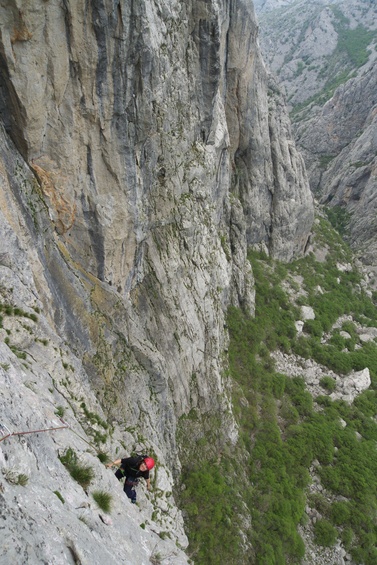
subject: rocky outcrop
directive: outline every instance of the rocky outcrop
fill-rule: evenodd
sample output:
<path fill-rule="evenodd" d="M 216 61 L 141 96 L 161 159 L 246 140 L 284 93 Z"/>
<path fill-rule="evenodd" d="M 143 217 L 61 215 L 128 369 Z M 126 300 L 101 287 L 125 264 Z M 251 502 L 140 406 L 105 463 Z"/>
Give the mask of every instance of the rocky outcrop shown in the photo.
<path fill-rule="evenodd" d="M 56 516 L 49 521 L 47 537 L 56 537 L 61 522 L 67 525 L 78 520 L 74 505 L 85 499 L 80 490 L 71 495 L 72 504 L 65 506 L 52 494 L 51 472 L 62 486 L 65 468 L 57 461 L 57 451 L 71 445 L 94 465 L 93 455 L 84 455 L 85 440 L 90 437 L 101 444 L 103 433 L 98 424 L 104 417 L 114 432 L 105 434 L 103 450 L 128 452 L 138 448 L 157 453 L 159 464 L 157 489 L 168 492 L 150 513 L 143 514 L 144 534 L 132 514 L 135 533 L 131 544 L 125 532 L 131 524 L 114 525 L 114 536 L 91 514 L 89 533 L 79 524 L 75 533 L 80 562 L 103 563 L 113 545 L 129 560 L 135 545 L 141 546 L 135 562 L 143 563 L 160 547 L 146 525 L 160 533 L 162 528 L 185 546 L 181 517 L 172 500 L 171 486 L 185 456 L 185 435 L 178 445 L 176 435 L 180 417 L 195 408 L 200 415 L 215 413 L 223 422 L 217 441 L 236 441 L 237 433 L 224 374 L 226 342 L 225 313 L 229 303 L 254 311 L 254 284 L 247 256 L 248 245 L 261 246 L 275 257 L 290 260 L 304 251 L 313 217 L 312 202 L 303 162 L 294 145 L 284 104 L 274 84 L 269 82 L 257 45 L 257 28 L 251 4 L 243 0 L 199 2 L 132 2 L 97 0 L 87 4 L 39 0 L 27 6 L 18 1 L 3 7 L 0 46 L 0 113 L 4 127 L 0 127 L 0 248 L 1 302 L 8 313 L 2 321 L 2 374 L 10 399 L 12 387 L 17 387 L 20 401 L 2 405 L 2 415 L 11 429 L 53 421 L 52 407 L 59 402 L 68 409 L 74 431 L 83 429 L 84 445 L 63 434 L 44 439 L 41 452 L 31 436 L 24 448 L 30 455 L 30 484 L 42 501 L 35 522 L 36 530 L 44 526 L 42 511 L 53 499 Z M 22 486 L 16 484 L 18 502 L 23 501 L 25 520 L 15 527 L 16 514 L 7 527 L 8 539 L 21 538 L 20 551 L 30 542 L 21 525 L 31 521 L 33 496 L 23 496 Z M 23 468 L 18 443 L 5 444 L 2 465 Z M 12 486 L 4 485 L 4 514 L 12 514 L 14 503 Z M 27 563 L 42 561 L 47 550 L 42 541 Z M 106 479 L 97 462 L 98 481 L 119 490 L 112 477 Z M 118 523 L 123 520 L 124 499 L 117 506 Z M 163 518 L 159 528 L 150 523 L 156 512 Z M 182 563 L 182 555 L 172 550 L 171 563 Z M 10 542 L 4 560 L 16 551 L 15 542 Z M 35 395 L 25 394 L 29 381 Z M 55 553 L 69 551 L 58 546 Z"/>
<path fill-rule="evenodd" d="M 327 393 L 326 386 L 321 383 L 322 379 L 327 378 L 333 379 L 334 383 L 334 391 L 329 395 L 332 400 L 342 400 L 350 405 L 358 395 L 363 391 L 368 389 L 371 384 L 369 369 L 366 368 L 361 371 L 354 372 L 346 377 L 338 375 L 327 368 L 318 364 L 311 359 L 305 360 L 297 356 L 285 354 L 281 352 L 275 352 L 274 355 L 277 370 L 292 377 L 296 376 L 304 378 L 308 390 L 314 398 L 323 395 Z"/>
<path fill-rule="evenodd" d="M 248 232 L 253 231 L 252 242 L 264 241 L 280 253 L 279 226 L 272 227 L 274 181 L 264 173 L 272 169 L 273 135 L 282 145 L 291 141 L 283 107 L 272 114 L 273 123 L 269 123 L 265 71 L 256 43 L 257 29 L 250 4 L 239 0 L 225 9 L 221 2 L 174 5 L 169 8 L 144 2 L 138 8 L 104 3 L 87 11 L 42 3 L 20 16 L 17 8 L 7 10 L 2 42 L 4 83 L 2 97 L 8 104 L 3 111 L 4 116 L 11 110 L 12 118 L 6 125 L 19 149 L 31 165 L 45 188 L 49 210 L 70 252 L 96 276 L 126 291 L 132 285 L 136 275 L 131 267 L 143 241 L 153 227 L 171 217 L 176 207 L 169 195 L 196 194 L 201 189 L 216 202 L 218 216 L 222 212 L 230 174 L 229 167 L 238 152 L 255 154 L 253 168 L 257 170 L 247 182 L 254 190 L 243 200 L 266 200 L 265 225 L 256 227 L 254 215 L 247 224 Z M 300 158 L 292 148 L 292 173 L 288 170 L 280 183 L 296 175 L 288 188 L 292 198 L 304 198 L 305 184 Z M 291 256 L 298 251 L 301 245 L 292 238 Z M 292 211 L 298 223 L 302 213 L 293 207 Z M 128 234 L 118 238 L 114 247 L 113 233 Z M 146 193 L 161 204 L 154 207 Z M 90 238 L 90 233 L 100 234 L 94 242 Z M 20 39 L 20 28 L 29 30 Z"/>
<path fill-rule="evenodd" d="M 238 8 L 231 21 L 235 23 L 229 34 L 228 65 L 226 103 L 226 112 L 230 136 L 230 146 L 233 171 L 233 192 L 241 201 L 246 220 L 248 245 L 262 245 L 277 258 L 289 260 L 305 247 L 307 240 L 307 233 L 304 227 L 307 222 L 311 225 L 313 220 L 311 199 L 305 188 L 305 179 L 304 164 L 293 143 L 289 120 L 285 111 L 284 103 L 273 77 L 267 77 L 266 71 L 257 51 L 252 65 L 248 53 L 247 43 L 249 40 L 243 31 L 246 24 L 244 12 Z M 297 221 L 293 231 L 289 216 L 293 205 Z M 250 104 L 250 100 L 258 100 L 259 104 Z M 268 88 L 267 93 L 264 86 L 268 80 Z"/>
<path fill-rule="evenodd" d="M 196 386 L 206 383 L 209 363 L 215 388 L 222 390 L 219 359 L 224 346 L 223 308 L 230 300 L 253 310 L 253 283 L 246 257 L 246 244 L 263 244 L 277 257 L 289 259 L 303 250 L 313 214 L 302 162 L 289 136 L 289 125 L 280 99 L 275 95 L 269 112 L 266 74 L 256 43 L 256 26 L 251 6 L 239 0 L 225 9 L 221 2 L 165 5 L 146 2 L 137 6 L 95 2 L 90 8 L 41 2 L 24 11 L 10 6 L 5 13 L 2 33 L 3 115 L 6 129 L 30 168 L 22 170 L 23 202 L 31 223 L 46 208 L 51 224 L 43 215 L 44 236 L 31 234 L 49 275 L 46 293 L 55 311 L 54 324 L 74 342 L 94 383 L 111 382 L 116 389 L 120 377 L 113 359 L 128 353 L 152 378 L 152 386 L 181 414 L 190 408 L 192 395 L 209 408 L 207 389 L 191 391 L 189 384 L 192 374 L 201 375 Z M 4 155 L 6 175 L 15 179 L 18 158 L 9 151 Z M 99 334 L 95 312 L 103 319 L 104 331 Z M 107 363 L 109 341 L 112 345 L 111 362 Z M 115 414 L 118 407 L 110 403 L 109 409 Z"/>
<path fill-rule="evenodd" d="M 113 473 L 105 468 L 96 455 L 101 447 L 95 444 L 93 433 L 109 434 L 103 425 L 88 420 L 88 411 L 102 423 L 106 418 L 89 385 L 80 361 L 72 356 L 61 340 L 50 332 L 44 316 L 39 313 L 37 323 L 19 314 L 11 322 L 12 331 L 27 325 L 21 321 L 26 319 L 39 338 L 29 336 L 30 345 L 25 361 L 16 357 L 20 350 L 12 346 L 14 354 L 3 341 L 0 346 L 1 419 L 9 429 L 0 428 L 0 510 L 3 538 L 0 550 L 0 564 L 5 565 L 12 563 L 38 564 L 43 562 L 63 565 L 70 563 L 94 564 L 138 563 L 146 565 L 158 557 L 171 565 L 189 563 L 182 549 L 187 546 L 182 517 L 172 503 L 173 476 L 161 467 L 153 474 L 151 494 L 147 494 L 142 486 L 138 488 L 138 506 L 129 503 Z M 71 476 L 57 456 L 66 453 L 67 447 L 79 455 L 79 464 L 92 470 L 94 477 L 89 487 L 83 488 Z M 111 514 L 105 513 L 93 499 L 97 490 L 111 496 Z M 123 450 L 125 435 L 114 430 L 114 435 L 106 441 L 106 448 Z M 52 428 L 61 428 L 53 431 L 11 436 L 3 439 L 3 434 L 15 434 Z M 18 341 L 18 347 L 26 347 L 25 338 Z M 28 295 L 31 301 L 35 301 L 35 296 Z M 64 414 L 63 422 L 58 415 Z M 84 401 L 86 411 L 81 407 Z"/>
<path fill-rule="evenodd" d="M 108 415 L 97 400 L 95 386 L 89 382 L 84 354 L 75 355 L 76 343 L 73 338 L 81 337 L 81 347 L 90 347 L 89 337 L 100 311 L 84 313 L 85 284 L 91 284 L 85 276 L 77 286 L 74 273 L 68 270 L 58 250 L 44 235 L 50 224 L 41 212 L 45 207 L 32 174 L 5 138 L 2 143 L 0 234 L 2 253 L 0 257 L 1 316 L 0 341 L 0 469 L 0 511 L 4 538 L 0 551 L 0 563 L 102 563 L 135 562 L 148 564 L 153 556 L 159 555 L 172 564 L 187 563 L 187 558 L 176 542 L 184 548 L 187 544 L 181 515 L 172 503 L 173 477 L 158 446 L 158 430 L 145 439 L 138 427 L 132 427 L 132 411 L 121 410 L 116 416 L 128 423 L 121 426 L 108 424 Z M 116 453 L 128 455 L 132 450 L 150 450 L 153 446 L 161 467 L 154 473 L 152 498 L 140 493 L 139 509 L 132 508 L 111 471 L 105 469 L 97 457 L 97 453 L 105 452 L 114 457 Z M 68 473 L 58 458 L 69 448 L 78 453 L 80 464 L 92 467 L 94 478 L 88 489 L 84 490 Z M 104 491 L 112 496 L 112 512 L 109 518 L 92 499 L 96 490 Z M 59 293 L 59 285 L 68 289 L 72 307 L 68 306 L 63 293 Z M 139 407 L 143 401 L 142 381 L 139 373 Z M 62 429 L 37 433 L 28 432 L 57 427 Z M 100 289 L 93 284 L 92 289 L 99 301 Z M 163 531 L 169 539 L 164 540 L 158 535 Z M 97 353 L 99 362 L 101 354 L 99 346 Z M 113 307 L 108 301 L 107 312 Z M 140 409 L 134 416 L 140 419 Z M 102 332 L 100 322 L 96 331 Z M 50 282 L 56 276 L 55 285 Z"/>

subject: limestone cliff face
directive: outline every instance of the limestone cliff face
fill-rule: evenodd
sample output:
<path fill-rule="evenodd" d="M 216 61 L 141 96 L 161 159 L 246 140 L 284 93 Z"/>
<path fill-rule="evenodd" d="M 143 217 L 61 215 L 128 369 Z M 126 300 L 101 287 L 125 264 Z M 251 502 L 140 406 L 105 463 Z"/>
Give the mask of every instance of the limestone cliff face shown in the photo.
<path fill-rule="evenodd" d="M 226 307 L 232 303 L 253 311 L 254 301 L 253 278 L 246 255 L 248 245 L 260 245 L 276 257 L 289 260 L 304 250 L 313 217 L 312 201 L 302 161 L 292 141 L 287 115 L 275 85 L 270 84 L 259 52 L 253 8 L 249 1 L 149 1 L 131 2 L 98 0 L 88 3 L 37 0 L 29 4 L 17 1 L 2 6 L 0 53 L 0 112 L 4 126 L 1 130 L 1 301 L 29 313 L 38 308 L 39 317 L 31 333 L 22 329 L 24 321 L 14 318 L 0 330 L 7 344 L 2 351 L 3 379 L 12 386 L 7 370 L 21 371 L 23 385 L 34 377 L 44 391 L 34 409 L 30 395 L 20 395 L 23 411 L 49 419 L 47 389 L 56 387 L 66 400 L 73 425 L 84 425 L 83 397 L 91 411 L 103 413 L 114 426 L 115 436 L 106 438 L 108 450 L 155 449 L 161 465 L 179 472 L 180 448 L 175 439 L 179 417 L 196 407 L 200 414 L 215 413 L 221 416 L 229 440 L 235 441 L 237 434 L 223 372 L 227 338 L 224 328 Z M 9 427 L 25 424 L 8 404 L 5 412 Z M 20 351 L 31 357 L 29 366 L 21 369 L 14 354 Z M 45 448 L 49 458 L 57 459 L 52 440 Z M 31 439 L 28 447 L 39 466 L 37 449 Z M 18 458 L 9 446 L 7 460 Z M 176 536 L 183 536 L 178 524 Z"/>

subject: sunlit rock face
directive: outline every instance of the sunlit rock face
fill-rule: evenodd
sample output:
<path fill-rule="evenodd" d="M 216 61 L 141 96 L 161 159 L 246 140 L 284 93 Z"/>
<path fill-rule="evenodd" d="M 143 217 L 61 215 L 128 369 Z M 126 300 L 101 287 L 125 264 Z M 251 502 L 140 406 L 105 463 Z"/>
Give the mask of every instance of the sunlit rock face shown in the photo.
<path fill-rule="evenodd" d="M 304 251 L 313 218 L 313 208 L 304 166 L 292 140 L 287 113 L 275 84 L 269 80 L 259 52 L 253 7 L 250 1 L 116 1 L 68 2 L 36 0 L 25 5 L 19 1 L 2 5 L 0 52 L 0 114 L 2 119 L 0 151 L 0 249 L 1 301 L 30 314 L 39 311 L 31 333 L 14 317 L 10 328 L 3 325 L 2 367 L 16 367 L 15 350 L 32 357 L 22 381 L 31 381 L 30 370 L 45 393 L 32 408 L 32 394 L 22 395 L 25 409 L 47 422 L 50 418 L 48 389 L 57 386 L 74 421 L 85 421 L 84 400 L 90 412 L 98 412 L 114 426 L 114 435 L 106 438 L 106 450 L 153 449 L 164 469 L 178 475 L 185 443 L 177 443 L 176 432 L 180 417 L 195 408 L 199 415 L 215 413 L 223 421 L 218 441 L 236 441 L 237 435 L 225 374 L 227 338 L 225 315 L 230 303 L 254 312 L 254 283 L 247 255 L 248 246 L 258 246 L 279 259 L 290 260 Z M 3 413 L 11 427 L 21 425 L 15 404 L 5 403 Z M 51 441 L 45 447 L 49 459 L 56 460 L 58 444 Z M 176 537 L 183 544 L 182 524 L 177 513 Z M 38 468 L 38 448 L 31 442 L 31 449 Z M 11 445 L 6 457 L 15 460 L 16 453 Z M 61 513 L 68 507 L 56 505 Z"/>

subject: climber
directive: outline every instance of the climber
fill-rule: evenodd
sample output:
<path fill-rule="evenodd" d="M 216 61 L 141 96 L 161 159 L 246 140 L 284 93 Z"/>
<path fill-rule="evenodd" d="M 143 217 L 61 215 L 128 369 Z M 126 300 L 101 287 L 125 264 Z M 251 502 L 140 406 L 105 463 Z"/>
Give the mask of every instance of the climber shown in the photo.
<path fill-rule="evenodd" d="M 136 496 L 135 487 L 137 486 L 140 476 L 146 480 L 147 488 L 150 491 L 150 484 L 149 471 L 154 467 L 155 463 L 154 459 L 145 455 L 137 455 L 139 456 L 130 457 L 116 460 L 106 465 L 106 467 L 118 466 L 120 468 L 115 472 L 115 476 L 120 480 L 125 477 L 124 486 L 123 490 L 132 503 L 136 503 Z"/>

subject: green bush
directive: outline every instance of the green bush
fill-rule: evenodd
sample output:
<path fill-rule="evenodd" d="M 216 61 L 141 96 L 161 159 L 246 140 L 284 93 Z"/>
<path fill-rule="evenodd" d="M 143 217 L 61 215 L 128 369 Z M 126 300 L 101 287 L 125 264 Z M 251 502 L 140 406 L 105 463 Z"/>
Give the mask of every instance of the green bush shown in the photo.
<path fill-rule="evenodd" d="M 64 454 L 59 457 L 59 458 L 62 463 L 67 469 L 74 480 L 75 480 L 85 489 L 89 486 L 94 477 L 94 471 L 91 466 L 83 465 L 78 462 L 77 456 L 75 452 L 72 448 L 67 448 Z"/>
<path fill-rule="evenodd" d="M 230 468 L 224 473 L 214 462 L 196 462 L 193 466 L 184 468 L 182 476 L 185 488 L 180 495 L 187 515 L 190 543 L 189 550 L 194 551 L 196 555 L 195 562 L 199 565 L 203 564 L 218 565 L 235 562 L 240 559 L 241 537 L 237 532 L 241 531 L 240 512 L 241 499 L 237 497 L 230 477 L 235 472 Z M 228 535 L 230 530 L 233 535 Z"/>
<path fill-rule="evenodd" d="M 18 475 L 18 480 L 17 484 L 21 486 L 26 486 L 29 480 L 29 477 L 25 474 L 22 473 Z"/>
<path fill-rule="evenodd" d="M 362 411 L 365 415 L 373 418 L 377 416 L 377 390 L 367 390 L 354 399 L 354 406 Z"/>
<path fill-rule="evenodd" d="M 338 526 L 349 523 L 351 515 L 351 507 L 349 503 L 342 501 L 334 502 L 331 507 L 331 520 L 334 524 Z"/>
<path fill-rule="evenodd" d="M 59 455 L 59 458 L 63 465 L 67 467 L 67 468 L 77 463 L 77 455 L 73 449 L 69 447 L 65 451 L 62 455 Z"/>
<path fill-rule="evenodd" d="M 272 392 L 275 398 L 280 399 L 281 399 L 285 390 L 286 383 L 286 379 L 285 375 L 283 375 L 276 373 L 277 374 L 273 374 L 271 379 L 272 381 Z"/>
<path fill-rule="evenodd" d="M 98 459 L 103 463 L 106 463 L 110 461 L 110 457 L 109 457 L 108 453 L 100 451 L 97 454 Z"/>
<path fill-rule="evenodd" d="M 61 418 L 63 418 L 64 417 L 65 409 L 63 406 L 58 406 L 55 411 L 55 414 Z"/>
<path fill-rule="evenodd" d="M 325 376 L 321 378 L 319 384 L 325 389 L 330 392 L 331 392 L 335 391 L 336 387 L 336 383 L 335 379 L 329 376 Z"/>
<path fill-rule="evenodd" d="M 291 426 L 298 423 L 299 419 L 299 413 L 297 409 L 293 405 L 289 397 L 285 396 L 282 401 L 280 408 L 280 416 L 284 421 L 286 426 Z"/>
<path fill-rule="evenodd" d="M 335 333 L 329 340 L 328 343 L 333 346 L 339 351 L 343 350 L 348 346 L 348 342 L 352 340 L 348 340 L 340 335 L 339 333 Z"/>
<path fill-rule="evenodd" d="M 294 353 L 297 355 L 306 359 L 313 357 L 313 354 L 311 344 L 309 340 L 303 336 L 301 336 L 297 338 L 299 339 L 294 340 L 292 344 L 292 348 Z"/>
<path fill-rule="evenodd" d="M 331 346 L 313 344 L 312 350 L 313 358 L 319 363 L 324 365 L 336 373 L 347 375 L 352 369 L 353 364 L 351 355 L 343 352 L 339 352 L 335 347 Z"/>
<path fill-rule="evenodd" d="M 309 320 L 305 321 L 303 329 L 303 331 L 315 337 L 317 337 L 321 338 L 323 334 L 323 330 L 322 325 L 320 321 L 315 319 L 313 320 Z"/>
<path fill-rule="evenodd" d="M 308 502 L 310 507 L 316 509 L 322 516 L 329 517 L 331 509 L 331 504 L 327 500 L 323 494 L 319 493 L 313 493 L 308 495 Z"/>
<path fill-rule="evenodd" d="M 28 482 L 29 478 L 26 474 L 22 473 L 17 473 L 17 471 L 13 469 L 9 468 L 4 468 L 3 471 L 4 476 L 7 481 L 11 484 L 15 485 L 26 486 Z"/>
<path fill-rule="evenodd" d="M 330 222 L 335 229 L 343 236 L 348 233 L 348 228 L 351 218 L 351 214 L 344 208 L 337 206 L 326 209 L 327 216 Z"/>
<path fill-rule="evenodd" d="M 291 400 L 291 401 L 301 416 L 309 415 L 312 410 L 313 402 L 311 394 L 307 391 L 304 379 L 301 377 L 295 377 L 286 380 L 286 384 L 285 389 Z"/>
<path fill-rule="evenodd" d="M 346 332 L 350 335 L 353 340 L 358 340 L 358 336 L 356 327 L 354 323 L 349 321 L 345 321 L 347 322 L 343 322 L 342 326 L 342 330 Z"/>
<path fill-rule="evenodd" d="M 340 538 L 346 550 L 349 551 L 352 546 L 355 537 L 352 528 L 348 527 L 346 527 L 341 531 Z"/>
<path fill-rule="evenodd" d="M 65 504 L 65 500 L 59 491 L 54 491 L 54 493 L 59 499 L 62 503 L 63 504 Z"/>
<path fill-rule="evenodd" d="M 77 464 L 68 469 L 73 479 L 76 480 L 85 490 L 89 486 L 94 477 L 94 472 L 92 467 Z"/>
<path fill-rule="evenodd" d="M 332 402 L 330 398 L 328 396 L 320 395 L 315 398 L 315 402 L 320 406 L 327 407 L 331 406 Z"/>
<path fill-rule="evenodd" d="M 374 547 L 369 547 L 365 548 L 358 546 L 359 547 L 354 547 L 350 549 L 351 556 L 355 563 L 362 564 L 374 565 L 377 561 L 377 549 Z"/>
<path fill-rule="evenodd" d="M 329 547 L 334 545 L 337 539 L 338 534 L 336 529 L 328 520 L 322 519 L 317 521 L 314 525 L 314 539 L 315 543 L 321 546 L 325 547 Z"/>

